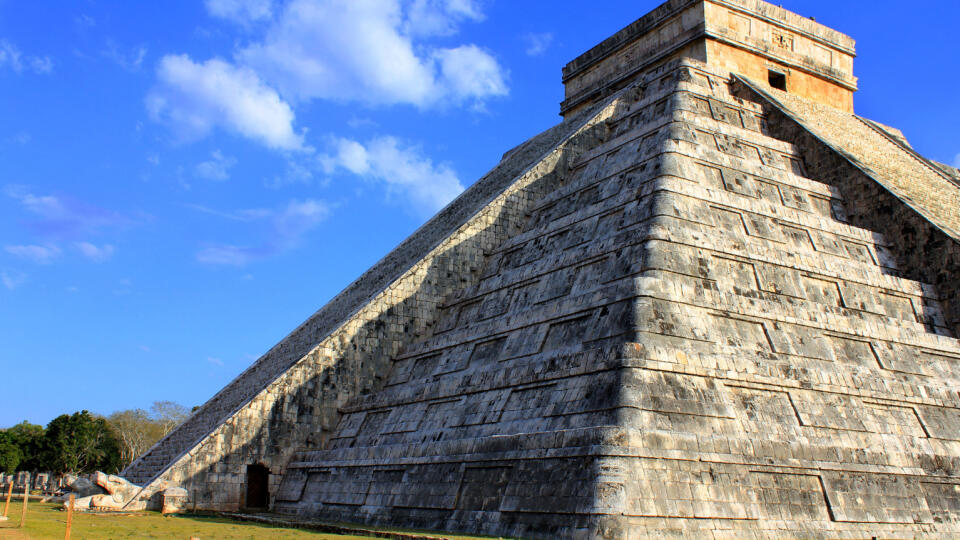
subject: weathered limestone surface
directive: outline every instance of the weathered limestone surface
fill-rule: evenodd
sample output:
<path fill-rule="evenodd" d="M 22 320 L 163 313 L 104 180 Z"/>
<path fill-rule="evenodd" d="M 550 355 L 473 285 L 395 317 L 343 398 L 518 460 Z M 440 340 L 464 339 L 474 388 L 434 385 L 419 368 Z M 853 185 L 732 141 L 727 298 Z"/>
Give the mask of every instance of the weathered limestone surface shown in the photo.
<path fill-rule="evenodd" d="M 132 510 L 141 510 L 146 508 L 149 495 L 139 486 L 133 484 L 121 477 L 113 475 L 108 475 L 98 471 L 85 478 L 67 475 L 65 479 L 67 488 L 79 496 L 74 502 L 74 508 L 80 511 L 94 510 L 107 512 L 125 509 Z M 64 507 L 70 506 L 70 501 L 64 501 Z M 147 496 L 141 500 L 140 496 Z"/>
<path fill-rule="evenodd" d="M 107 491 L 90 479 L 71 475 L 65 475 L 64 484 L 67 489 L 73 492 L 79 497 L 87 497 L 107 493 Z"/>
<path fill-rule="evenodd" d="M 184 486 L 196 507 L 229 510 L 246 505 L 247 465 L 269 467 L 271 509 L 318 519 L 535 538 L 634 539 L 665 536 L 731 538 L 960 537 L 960 291 L 959 190 L 953 171 L 917 156 L 899 131 L 852 115 L 852 39 L 757 0 L 672 0 L 567 67 L 566 122 L 505 155 L 505 162 L 262 359 L 125 473 L 158 491 L 161 483 Z M 753 68 L 796 68 L 784 94 L 751 80 Z"/>
<path fill-rule="evenodd" d="M 770 123 L 780 138 L 795 141 L 803 151 L 805 161 L 824 171 L 824 181 L 843 187 L 849 208 L 850 219 L 866 228 L 882 232 L 897 252 L 898 266 L 905 277 L 933 284 L 943 299 L 947 325 L 951 327 L 955 335 L 960 335 L 960 204 L 960 185 L 949 167 L 928 160 L 913 151 L 900 132 L 890 133 L 890 128 L 857 116 L 809 102 L 770 88 L 764 89 L 746 79 L 738 79 L 755 95 L 761 96 L 770 115 L 777 120 Z"/>
<path fill-rule="evenodd" d="M 764 80 L 771 69 L 783 74 L 791 92 L 806 99 L 851 112 L 853 108 L 853 93 L 857 88 L 857 79 L 853 76 L 854 40 L 814 21 L 760 0 L 669 0 L 571 62 L 562 70 L 566 98 L 561 105 L 562 114 L 569 114 L 622 88 L 652 65 L 679 58 L 690 58 L 706 62 L 722 70 Z"/>
<path fill-rule="evenodd" d="M 398 354 L 384 390 L 349 402 L 328 446 L 295 454 L 276 496 L 276 510 L 324 518 L 544 538 L 639 538 L 671 531 L 679 535 L 832 537 L 954 535 L 960 479 L 956 470 L 960 436 L 960 381 L 954 368 L 960 354 L 936 287 L 903 278 L 902 249 L 889 243 L 879 231 L 859 228 L 849 215 L 844 175 L 823 184 L 803 148 L 773 136 L 768 104 L 729 94 L 727 77 L 693 61 L 658 68 L 616 97 L 607 140 L 575 161 L 560 187 L 537 203 L 523 230 L 489 255 L 479 283 L 446 299 L 433 335 Z"/>
<path fill-rule="evenodd" d="M 569 120 L 508 152 L 502 163 L 252 366 L 201 408 L 197 413 L 125 470 L 124 475 L 135 482 L 152 485 L 162 482 L 186 487 L 198 505 L 224 510 L 237 509 L 244 505 L 245 468 L 257 462 L 269 467 L 271 492 L 275 489 L 289 457 L 298 447 L 324 445 L 337 424 L 343 402 L 356 395 L 378 391 L 389 373 L 390 360 L 404 344 L 429 334 L 443 297 L 473 283 L 487 254 L 521 226 L 531 204 L 556 187 L 558 169 L 605 131 L 603 113 Z"/>

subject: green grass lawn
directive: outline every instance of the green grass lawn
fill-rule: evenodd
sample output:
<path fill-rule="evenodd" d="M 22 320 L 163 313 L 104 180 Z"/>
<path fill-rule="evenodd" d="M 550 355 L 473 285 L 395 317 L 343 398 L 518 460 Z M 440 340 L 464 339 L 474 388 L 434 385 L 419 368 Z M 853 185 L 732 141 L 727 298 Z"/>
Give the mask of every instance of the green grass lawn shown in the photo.
<path fill-rule="evenodd" d="M 192 536 L 203 540 L 220 539 L 347 540 L 362 539 L 369 540 L 369 536 L 340 535 L 236 521 L 224 517 L 188 515 L 182 516 L 164 516 L 157 512 L 144 512 L 128 515 L 93 514 L 76 512 L 73 519 L 72 540 L 130 538 L 189 540 Z M 29 502 L 26 528 L 18 529 L 22 505 L 20 501 L 11 501 L 8 521 L 0 521 L 0 539 L 63 539 L 67 516 L 61 504 Z M 443 535 L 443 538 L 468 540 L 477 537 L 454 536 Z"/>

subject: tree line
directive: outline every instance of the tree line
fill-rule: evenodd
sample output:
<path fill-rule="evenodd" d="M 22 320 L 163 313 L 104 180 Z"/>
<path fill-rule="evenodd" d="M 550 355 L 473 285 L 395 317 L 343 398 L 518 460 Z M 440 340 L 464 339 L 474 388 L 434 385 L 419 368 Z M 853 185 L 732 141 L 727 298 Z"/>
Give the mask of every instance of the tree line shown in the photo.
<path fill-rule="evenodd" d="M 186 407 L 170 401 L 157 401 L 148 411 L 141 409 L 118 411 L 106 417 L 95 414 L 85 410 L 59 416 L 51 421 L 45 428 L 25 421 L 7 429 L 0 429 L 0 471 L 9 474 L 19 471 L 47 471 L 59 474 L 69 473 L 80 474 L 98 471 L 115 474 L 124 468 L 187 418 L 190 412 Z"/>

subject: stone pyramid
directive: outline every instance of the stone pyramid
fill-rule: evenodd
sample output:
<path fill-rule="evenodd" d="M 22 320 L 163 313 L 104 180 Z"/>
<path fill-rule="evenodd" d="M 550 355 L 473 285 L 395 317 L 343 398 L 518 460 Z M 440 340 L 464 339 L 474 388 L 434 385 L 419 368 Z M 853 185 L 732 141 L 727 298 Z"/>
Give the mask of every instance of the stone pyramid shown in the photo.
<path fill-rule="evenodd" d="M 898 130 L 853 115 L 853 39 L 760 0 L 671 0 L 566 66 L 563 123 L 508 152 L 500 164 L 204 405 L 196 414 L 124 471 L 128 479 L 151 487 L 168 482 L 186 487 L 196 508 L 227 510 L 262 507 L 311 519 L 536 538 L 755 537 L 957 537 L 960 533 L 960 287 L 960 171 L 918 155 Z"/>

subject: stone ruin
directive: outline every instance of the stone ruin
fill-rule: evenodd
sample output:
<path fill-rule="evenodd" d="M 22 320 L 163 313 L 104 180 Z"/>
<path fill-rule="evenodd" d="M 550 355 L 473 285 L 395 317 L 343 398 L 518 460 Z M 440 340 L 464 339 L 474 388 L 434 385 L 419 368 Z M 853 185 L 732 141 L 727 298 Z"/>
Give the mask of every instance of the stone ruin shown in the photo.
<path fill-rule="evenodd" d="M 61 488 L 61 478 L 54 474 L 46 472 L 34 473 L 26 471 L 20 471 L 13 474 L 0 474 L 0 493 L 6 493 L 11 483 L 13 484 L 15 490 L 22 492 L 26 484 L 32 490 L 38 490 L 45 494 L 52 494 L 58 492 Z"/>
<path fill-rule="evenodd" d="M 178 513 L 188 510 L 189 494 L 185 489 L 162 482 L 154 482 L 147 488 L 133 484 L 122 477 L 99 472 L 83 475 L 40 473 L 22 471 L 9 475 L 0 474 L 0 491 L 5 495 L 11 483 L 20 497 L 25 487 L 40 491 L 41 495 L 54 500 L 62 500 L 65 508 L 69 503 L 68 495 L 75 495 L 74 510 L 84 512 L 126 512 L 141 511 L 150 508 L 160 510 L 164 513 Z"/>
<path fill-rule="evenodd" d="M 780 537 L 955 537 L 960 535 L 960 216 L 960 172 L 919 155 L 900 131 L 854 114 L 853 38 L 760 0 L 670 0 L 565 66 L 563 122 L 507 152 L 500 164 L 234 380 L 122 474 L 145 487 L 180 485 L 199 509 L 262 509 L 314 519 L 535 538 L 631 539 L 652 536 Z"/>
<path fill-rule="evenodd" d="M 185 510 L 188 502 L 188 494 L 185 489 L 163 483 L 154 483 L 147 489 L 131 483 L 123 477 L 98 472 L 85 476 L 65 475 L 62 483 L 66 492 L 75 494 L 74 507 L 75 511 L 112 512 L 129 512 L 146 510 L 149 505 L 156 509 L 161 509 L 163 513 L 177 513 Z M 64 499 L 64 506 L 69 506 L 69 499 Z"/>

